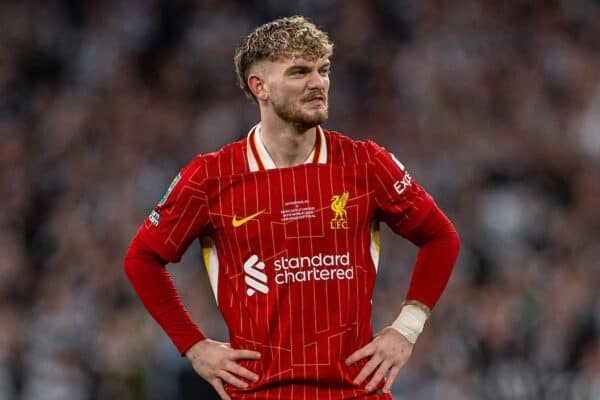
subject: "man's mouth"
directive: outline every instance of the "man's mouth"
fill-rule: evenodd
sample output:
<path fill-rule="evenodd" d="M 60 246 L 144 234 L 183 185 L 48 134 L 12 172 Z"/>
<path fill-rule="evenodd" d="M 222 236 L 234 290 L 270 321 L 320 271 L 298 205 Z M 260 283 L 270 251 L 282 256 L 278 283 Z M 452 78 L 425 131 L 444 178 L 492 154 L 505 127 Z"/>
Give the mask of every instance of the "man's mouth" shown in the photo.
<path fill-rule="evenodd" d="M 325 101 L 325 96 L 323 95 L 313 95 L 308 97 L 303 100 L 307 103 L 314 104 L 324 103 Z"/>

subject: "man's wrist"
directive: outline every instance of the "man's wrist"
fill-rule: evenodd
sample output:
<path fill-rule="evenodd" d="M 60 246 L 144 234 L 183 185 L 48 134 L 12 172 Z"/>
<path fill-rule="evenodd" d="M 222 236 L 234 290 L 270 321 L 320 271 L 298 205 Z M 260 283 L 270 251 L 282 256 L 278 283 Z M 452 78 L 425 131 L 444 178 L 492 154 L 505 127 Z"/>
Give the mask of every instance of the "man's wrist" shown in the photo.
<path fill-rule="evenodd" d="M 193 348 L 199 343 L 207 339 L 207 338 L 202 332 L 198 330 L 198 331 L 195 335 L 188 338 L 185 342 L 179 343 L 178 344 L 179 351 L 181 355 L 189 358 L 188 355 L 189 350 Z"/>
<path fill-rule="evenodd" d="M 429 314 L 426 309 L 417 305 L 411 303 L 407 303 L 402 308 L 400 313 L 391 326 L 406 338 L 410 343 L 415 344 L 419 335 L 420 335 L 423 330 L 424 326 Z"/>

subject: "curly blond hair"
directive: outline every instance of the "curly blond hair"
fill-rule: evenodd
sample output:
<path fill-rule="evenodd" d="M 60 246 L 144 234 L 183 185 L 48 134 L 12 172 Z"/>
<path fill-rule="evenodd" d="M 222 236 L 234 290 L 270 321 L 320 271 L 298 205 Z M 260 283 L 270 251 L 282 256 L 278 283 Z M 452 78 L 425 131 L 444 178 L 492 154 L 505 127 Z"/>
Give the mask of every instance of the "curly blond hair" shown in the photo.
<path fill-rule="evenodd" d="M 313 23 L 301 16 L 293 16 L 274 20 L 258 27 L 247 37 L 243 41 L 235 53 L 234 60 L 240 87 L 251 98 L 256 100 L 248 86 L 247 80 L 251 67 L 257 62 L 263 60 L 276 61 L 282 58 L 301 58 L 312 61 L 331 56 L 333 52 L 333 44 L 326 33 L 317 28 Z"/>

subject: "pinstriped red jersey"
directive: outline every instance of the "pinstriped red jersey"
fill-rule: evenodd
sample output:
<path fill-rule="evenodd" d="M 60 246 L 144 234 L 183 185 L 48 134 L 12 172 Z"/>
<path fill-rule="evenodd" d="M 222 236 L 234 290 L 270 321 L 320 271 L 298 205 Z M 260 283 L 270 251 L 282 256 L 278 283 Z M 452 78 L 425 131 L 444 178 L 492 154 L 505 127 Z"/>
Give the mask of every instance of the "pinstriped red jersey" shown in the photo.
<path fill-rule="evenodd" d="M 260 124 L 244 139 L 226 146 L 218 152 L 199 156 L 183 169 L 140 230 L 140 238 L 166 261 L 177 262 L 193 240 L 201 240 L 205 265 L 218 306 L 228 327 L 232 347 L 255 350 L 263 355 L 259 361 L 246 360 L 240 363 L 260 375 L 260 380 L 244 391 L 227 385 L 228 392 L 234 399 L 391 399 L 387 394 L 368 395 L 363 386 L 357 387 L 351 383 L 367 360 L 346 367 L 344 359 L 372 340 L 371 301 L 378 266 L 379 248 L 379 222 L 384 221 L 398 234 L 405 235 L 420 224 L 433 205 L 433 200 L 410 176 L 399 161 L 385 149 L 370 141 L 355 141 L 338 133 L 317 128 L 315 147 L 304 165 L 277 169 L 260 140 Z"/>

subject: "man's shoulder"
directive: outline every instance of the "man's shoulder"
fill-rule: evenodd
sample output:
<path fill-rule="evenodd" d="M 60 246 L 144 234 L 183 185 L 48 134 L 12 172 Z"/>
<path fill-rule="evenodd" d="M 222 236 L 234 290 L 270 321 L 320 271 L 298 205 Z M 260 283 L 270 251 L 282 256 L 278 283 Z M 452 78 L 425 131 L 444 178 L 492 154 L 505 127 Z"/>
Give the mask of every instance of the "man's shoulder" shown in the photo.
<path fill-rule="evenodd" d="M 218 150 L 199 154 L 185 167 L 193 169 L 206 176 L 221 176 L 244 172 L 246 168 L 245 148 L 246 144 L 246 138 L 234 142 L 228 143 Z"/>
<path fill-rule="evenodd" d="M 332 156 L 333 160 L 350 161 L 355 163 L 366 162 L 371 162 L 373 159 L 383 148 L 370 139 L 354 139 L 341 132 L 332 130 L 324 130 L 324 131 L 329 138 L 329 143 L 331 148 L 330 153 Z"/>

